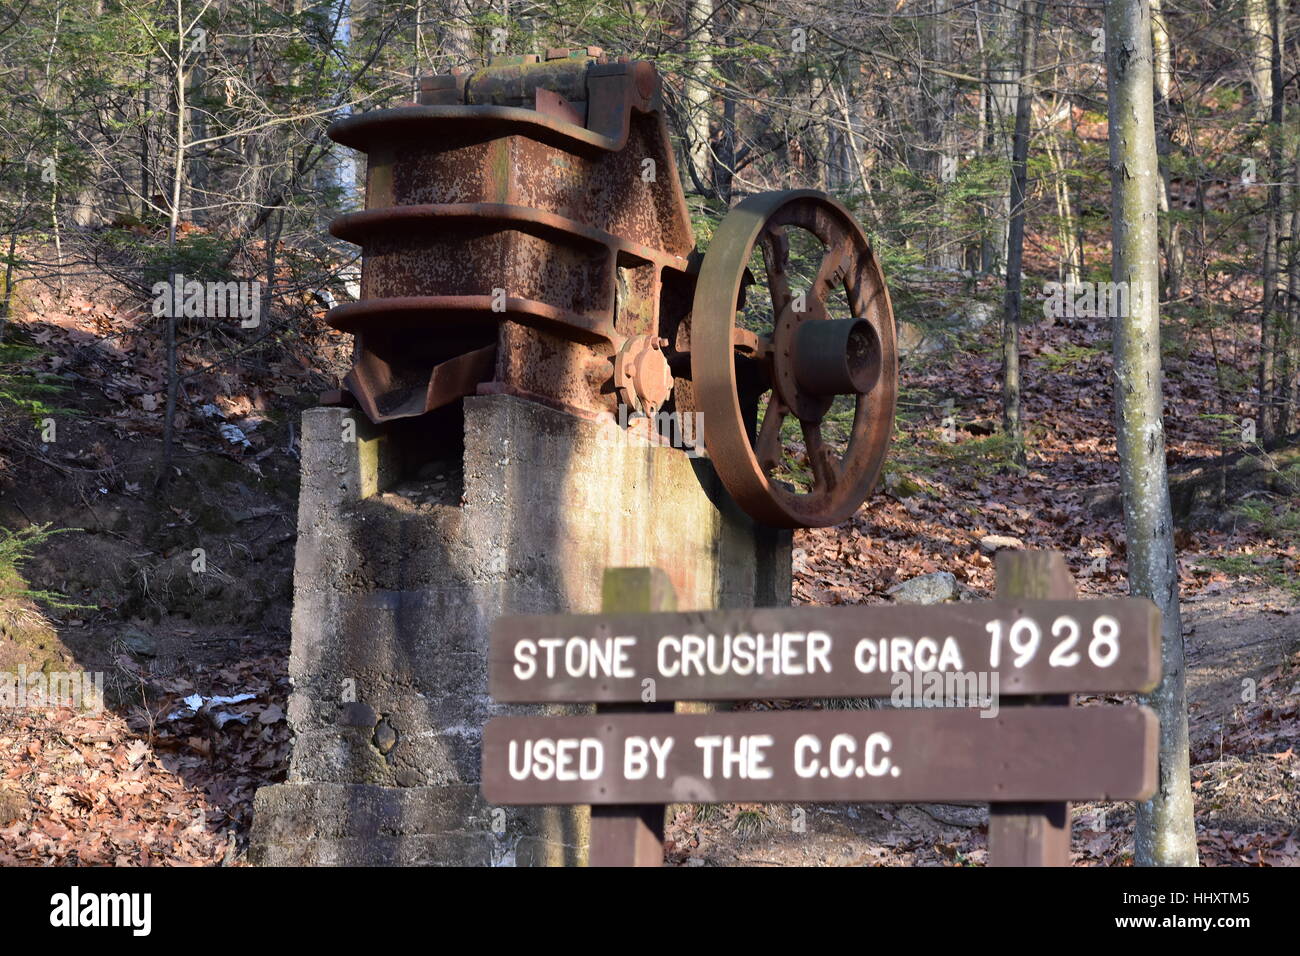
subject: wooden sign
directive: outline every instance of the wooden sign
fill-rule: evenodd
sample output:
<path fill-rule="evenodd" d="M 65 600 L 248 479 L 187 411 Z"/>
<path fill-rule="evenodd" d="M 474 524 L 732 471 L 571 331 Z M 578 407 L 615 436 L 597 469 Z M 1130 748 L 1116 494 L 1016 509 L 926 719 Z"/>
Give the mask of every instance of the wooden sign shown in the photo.
<path fill-rule="evenodd" d="M 924 687 L 927 674 L 996 674 L 995 695 L 1150 691 L 1160 677 L 1159 610 L 1146 598 L 1076 601 L 1022 600 L 907 606 L 811 607 L 682 613 L 533 616 L 503 617 L 496 622 L 491 639 L 490 690 L 496 700 L 510 702 L 616 702 L 835 697 L 883 697 Z"/>
<path fill-rule="evenodd" d="M 483 735 L 482 792 L 493 804 L 645 804 L 733 802 L 775 802 L 1144 800 L 1156 787 L 1157 719 L 1147 707 L 1022 707 L 1003 710 L 991 718 L 969 709 L 897 709 L 854 711 L 788 711 L 703 714 L 606 714 L 576 717 L 507 717 L 490 720 Z"/>
<path fill-rule="evenodd" d="M 1063 556 L 1054 552 L 1001 552 L 997 557 L 999 601 L 931 606 L 818 607 L 674 613 L 671 586 L 661 569 L 621 568 L 604 572 L 602 615 L 520 616 L 498 619 L 490 639 L 490 688 L 496 701 L 519 703 L 596 703 L 595 716 L 500 717 L 488 722 L 482 738 L 482 794 L 491 803 L 506 805 L 591 805 L 590 864 L 659 866 L 666 803 L 988 801 L 990 865 L 1068 865 L 1070 800 L 1145 800 L 1158 786 L 1158 722 L 1147 707 L 1072 707 L 1070 693 L 1150 691 L 1160 679 L 1160 613 L 1148 600 L 1064 600 L 1076 593 Z M 857 711 L 782 710 L 741 713 L 672 714 L 672 701 L 889 696 L 894 708 Z"/>

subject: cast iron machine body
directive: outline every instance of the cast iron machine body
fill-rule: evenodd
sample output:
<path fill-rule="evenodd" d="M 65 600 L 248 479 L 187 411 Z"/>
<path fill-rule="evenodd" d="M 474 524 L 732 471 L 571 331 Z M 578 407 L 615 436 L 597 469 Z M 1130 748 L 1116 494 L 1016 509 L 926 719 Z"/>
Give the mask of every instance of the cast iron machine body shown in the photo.
<path fill-rule="evenodd" d="M 344 383 L 351 397 L 374 423 L 422 415 L 472 394 L 508 393 L 586 417 L 654 420 L 657 412 L 700 413 L 705 450 L 729 492 L 754 520 L 777 527 L 822 526 L 845 520 L 862 503 L 878 476 L 893 426 L 897 375 L 894 322 L 885 281 L 866 236 L 842 205 L 820 192 L 805 190 L 754 194 L 729 211 L 703 254 L 698 253 L 664 118 L 660 77 L 649 61 L 608 60 L 592 49 L 494 61 L 487 69 L 425 79 L 418 103 L 358 115 L 332 125 L 330 137 L 367 154 L 366 209 L 335 220 L 330 232 L 363 248 L 361 298 L 330 311 L 329 324 L 356 336 L 353 368 Z M 787 420 L 797 421 L 809 474 L 805 490 L 772 478 L 782 459 L 781 430 Z M 841 454 L 824 439 L 823 425 L 837 395 L 850 396 L 847 445 Z M 791 283 L 791 238 L 798 231 L 816 252 L 803 284 Z M 759 297 L 766 305 L 738 313 Z"/>

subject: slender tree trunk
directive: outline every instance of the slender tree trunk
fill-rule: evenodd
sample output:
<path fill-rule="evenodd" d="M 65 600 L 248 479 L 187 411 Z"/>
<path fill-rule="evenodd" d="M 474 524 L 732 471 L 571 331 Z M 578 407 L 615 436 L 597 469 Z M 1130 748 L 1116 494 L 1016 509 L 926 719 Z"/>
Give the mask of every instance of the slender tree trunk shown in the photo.
<path fill-rule="evenodd" d="M 1271 98 L 1269 116 L 1269 219 L 1268 234 L 1271 241 L 1271 278 L 1267 275 L 1265 294 L 1269 299 L 1268 348 L 1271 375 L 1266 392 L 1261 389 L 1261 402 L 1266 402 L 1269 410 L 1269 427 L 1264 437 L 1266 443 L 1273 445 L 1277 443 L 1284 429 L 1281 419 L 1281 407 L 1287 386 L 1285 353 L 1287 347 L 1286 320 L 1289 309 L 1287 302 L 1278 303 L 1282 296 L 1282 245 L 1286 241 L 1283 184 L 1286 174 L 1284 155 L 1285 78 L 1283 59 L 1286 41 L 1286 9 L 1281 0 L 1268 0 L 1271 45 L 1270 68 Z"/>
<path fill-rule="evenodd" d="M 1128 314 L 1114 316 L 1115 412 L 1124 509 L 1130 592 L 1151 599 L 1162 612 L 1162 681 L 1144 701 L 1156 710 L 1160 724 L 1159 784 L 1155 796 L 1137 807 L 1136 860 L 1139 865 L 1195 866 L 1198 860 L 1190 783 L 1184 657 L 1173 524 L 1166 471 L 1162 402 L 1158 283 L 1159 276 L 1158 207 L 1159 176 L 1155 137 L 1151 19 L 1147 0 L 1107 0 L 1106 29 L 1110 157 L 1112 177 L 1112 278 L 1128 285 Z"/>
<path fill-rule="evenodd" d="M 962 250 L 952 234 L 953 209 L 951 176 L 955 175 L 958 158 L 958 127 L 955 114 L 957 95 L 955 82 L 949 77 L 927 71 L 925 75 L 928 97 L 923 105 L 929 141 L 932 148 L 930 173 L 939 184 L 938 222 L 929 232 L 927 240 L 927 263 L 945 272 L 957 272 L 963 264 Z M 930 49 L 928 58 L 937 63 L 953 63 L 953 31 L 945 10 L 946 0 L 931 0 L 927 34 Z"/>
<path fill-rule="evenodd" d="M 264 227 L 264 262 L 265 276 L 260 309 L 260 318 L 263 323 L 270 323 L 273 319 L 272 313 L 277 277 L 277 258 L 278 246 L 283 231 L 285 214 L 283 208 L 272 217 L 268 217 Z M 274 229 L 272 223 L 273 217 L 275 222 Z"/>
<path fill-rule="evenodd" d="M 1003 429 L 1013 445 L 1013 456 L 1019 466 L 1024 467 L 1026 462 L 1021 419 L 1019 355 L 1026 186 L 1033 90 L 1028 78 L 1034 67 L 1036 39 L 1042 13 L 1042 0 L 1023 0 L 1020 44 L 1021 54 L 1011 170 L 1011 206 L 1003 328 Z"/>
<path fill-rule="evenodd" d="M 416 0 L 414 7 L 414 15 L 411 84 L 411 98 L 414 102 L 418 98 L 420 78 L 424 60 L 422 45 L 422 30 L 423 8 L 421 0 Z"/>
<path fill-rule="evenodd" d="M 713 181 L 712 173 L 713 163 L 710 135 L 711 125 L 710 108 L 712 96 L 709 85 L 713 68 L 712 52 L 713 36 L 714 0 L 686 0 L 685 18 L 689 56 L 685 86 L 685 117 L 687 170 L 697 190 L 702 194 L 707 194 Z"/>
<path fill-rule="evenodd" d="M 1271 67 L 1272 51 L 1272 35 L 1269 11 L 1270 0 L 1244 0 L 1244 23 L 1248 41 L 1250 45 L 1249 60 L 1250 77 L 1254 95 L 1256 115 L 1262 120 L 1267 120 L 1271 110 L 1272 94 Z"/>
<path fill-rule="evenodd" d="M 186 53 L 181 0 L 175 0 L 178 41 L 176 45 L 173 78 L 173 104 L 175 111 L 175 142 L 167 239 L 169 252 L 175 252 L 180 218 L 187 153 L 186 147 L 187 109 L 185 57 Z M 166 369 L 167 377 L 163 445 L 157 482 L 158 488 L 165 488 L 171 479 L 174 459 L 175 433 L 174 420 L 179 390 L 179 376 L 177 348 L 176 288 L 179 276 L 174 267 L 169 272 L 169 285 L 172 297 L 172 308 L 168 310 L 166 334 Z"/>
<path fill-rule="evenodd" d="M 1181 296 L 1184 255 L 1181 240 L 1181 226 L 1171 218 L 1169 197 L 1171 176 L 1169 158 L 1173 149 L 1172 138 L 1174 119 L 1172 99 L 1173 68 L 1170 39 L 1160 0 L 1151 0 L 1153 33 L 1154 83 L 1156 100 L 1157 134 L 1157 147 L 1160 160 L 1161 188 L 1158 195 L 1161 217 L 1161 240 L 1165 253 L 1164 287 L 1166 300 L 1175 300 Z"/>
<path fill-rule="evenodd" d="M 149 218 L 151 198 L 150 164 L 151 160 L 148 135 L 150 127 L 149 116 L 151 109 L 150 85 L 152 80 L 152 58 L 146 56 L 143 71 L 144 77 L 139 141 L 140 217 L 143 221 Z"/>
<path fill-rule="evenodd" d="M 1290 201 L 1290 235 L 1292 239 L 1288 247 L 1286 323 L 1286 332 L 1283 356 L 1285 363 L 1282 379 L 1285 387 L 1281 412 L 1280 433 L 1288 436 L 1293 428 L 1300 384 L 1300 377 L 1296 373 L 1300 365 L 1299 344 L 1297 340 L 1297 330 L 1300 326 L 1300 143 L 1292 154 L 1292 180 L 1289 185 Z"/>
<path fill-rule="evenodd" d="M 731 201 L 737 152 L 736 139 L 736 99 L 732 91 L 735 70 L 732 57 L 728 55 L 722 58 L 718 68 L 727 92 L 724 92 L 718 133 L 716 154 L 713 166 L 713 181 L 714 191 L 722 203 L 729 206 Z M 735 45 L 735 11 L 729 9 L 727 13 L 720 15 L 721 45 L 725 50 Z"/>
<path fill-rule="evenodd" d="M 984 150 L 1010 165 L 1012 154 L 1012 117 L 1018 97 L 1018 87 L 1014 55 L 1016 40 L 1016 6 L 1011 1 L 1007 5 L 993 4 L 992 9 L 988 56 L 986 109 Z M 984 242 L 981 268 L 986 273 L 1001 272 L 1006 267 L 1012 203 L 1009 187 L 991 200 L 994 211 L 991 226 Z"/>
<path fill-rule="evenodd" d="M 0 289 L 0 342 L 3 342 L 8 320 L 15 296 L 14 265 L 17 243 L 18 229 L 16 225 L 8 237 L 3 285 Z M 24 182 L 24 199 L 26 187 Z"/>
<path fill-rule="evenodd" d="M 56 145 L 53 151 L 55 174 L 55 179 L 51 186 L 49 205 L 51 225 L 55 250 L 59 293 L 63 294 L 66 287 L 64 267 L 62 236 L 62 231 L 59 213 L 59 194 L 58 165 L 59 151 Z"/>
<path fill-rule="evenodd" d="M 1267 126 L 1268 160 L 1266 166 L 1269 183 L 1261 266 L 1262 282 L 1259 327 L 1259 357 L 1257 370 L 1258 404 L 1258 434 L 1260 442 L 1267 447 L 1275 441 L 1277 429 L 1275 395 L 1277 388 L 1275 362 L 1277 343 L 1275 316 L 1279 269 L 1279 241 L 1281 221 L 1280 153 L 1283 104 L 1281 95 L 1282 73 L 1278 0 L 1245 0 L 1245 26 L 1251 46 L 1250 63 L 1251 81 L 1255 96 L 1256 117 Z"/>
<path fill-rule="evenodd" d="M 189 173 L 190 221 L 205 225 L 209 222 L 208 201 L 209 170 L 204 148 L 195 148 L 188 157 Z M 206 70 L 203 63 L 205 52 L 194 47 L 194 61 L 189 77 L 192 95 L 187 95 L 188 102 L 196 104 L 189 121 L 194 141 L 204 140 L 208 135 L 207 112 L 209 107 L 205 100 Z M 182 45 L 194 45 L 193 36 L 180 38 Z"/>
<path fill-rule="evenodd" d="M 1057 129 L 1052 129 L 1045 138 L 1046 151 L 1052 168 L 1054 195 L 1057 213 L 1057 234 L 1060 250 L 1058 265 L 1058 278 L 1068 288 L 1077 287 L 1083 279 L 1078 267 L 1079 258 L 1075 247 L 1078 237 L 1068 176 L 1069 170 L 1063 156 L 1063 147 Z"/>

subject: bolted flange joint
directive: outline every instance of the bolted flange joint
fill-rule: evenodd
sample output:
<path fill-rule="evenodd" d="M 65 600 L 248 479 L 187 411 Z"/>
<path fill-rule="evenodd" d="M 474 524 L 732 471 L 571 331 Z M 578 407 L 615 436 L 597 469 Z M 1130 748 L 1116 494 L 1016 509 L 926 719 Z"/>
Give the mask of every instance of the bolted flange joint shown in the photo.
<path fill-rule="evenodd" d="M 614 382 L 619 401 L 633 411 L 651 417 L 669 399 L 673 386 L 673 376 L 663 350 L 668 341 L 656 335 L 639 335 L 628 338 L 615 356 L 614 365 Z"/>

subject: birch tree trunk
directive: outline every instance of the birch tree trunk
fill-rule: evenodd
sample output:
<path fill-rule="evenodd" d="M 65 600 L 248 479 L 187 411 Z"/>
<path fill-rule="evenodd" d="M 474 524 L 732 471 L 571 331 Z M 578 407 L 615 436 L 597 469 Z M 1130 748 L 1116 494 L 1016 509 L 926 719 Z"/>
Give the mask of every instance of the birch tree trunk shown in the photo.
<path fill-rule="evenodd" d="M 1137 807 L 1136 860 L 1139 865 L 1196 866 L 1198 860 L 1190 783 L 1184 657 L 1171 507 L 1167 482 L 1162 411 L 1161 362 L 1158 298 L 1159 258 L 1157 196 L 1160 185 L 1155 137 L 1151 19 L 1147 0 L 1107 0 L 1106 29 L 1110 159 L 1112 178 L 1112 279 L 1128 286 L 1128 310 L 1117 309 L 1113 331 L 1116 429 L 1123 494 L 1130 592 L 1150 599 L 1162 610 L 1162 682 L 1144 701 L 1155 709 L 1160 721 L 1159 785 L 1155 796 Z"/>

